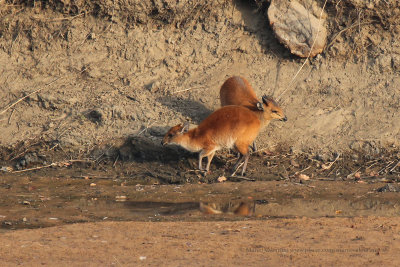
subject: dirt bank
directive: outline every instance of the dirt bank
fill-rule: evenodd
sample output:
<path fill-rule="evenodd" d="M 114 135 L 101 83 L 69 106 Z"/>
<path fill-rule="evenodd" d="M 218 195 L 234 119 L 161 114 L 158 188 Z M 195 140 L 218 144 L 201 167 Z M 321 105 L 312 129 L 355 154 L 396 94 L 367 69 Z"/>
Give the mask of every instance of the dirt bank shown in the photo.
<path fill-rule="evenodd" d="M 303 60 L 290 55 L 276 40 L 266 17 L 268 2 L 234 1 L 219 1 L 214 3 L 171 1 L 156 1 L 146 4 L 134 1 L 128 5 L 121 1 L 60 1 L 36 2 L 33 6 L 25 1 L 6 1 L 1 4 L 2 19 L 0 25 L 0 62 L 7 63 L 0 66 L 1 132 L 0 144 L 6 148 L 22 141 L 42 139 L 55 143 L 66 152 L 77 151 L 86 156 L 97 146 L 131 135 L 141 135 L 158 145 L 161 136 L 169 126 L 188 118 L 195 124 L 219 106 L 218 91 L 225 78 L 234 75 L 242 75 L 248 78 L 259 96 L 264 93 L 274 95 L 285 109 L 289 119 L 287 124 L 275 123 L 257 138 L 261 148 L 287 147 L 297 152 L 341 152 L 351 150 L 362 150 L 369 154 L 379 152 L 379 148 L 398 147 L 400 125 L 398 108 L 400 100 L 397 93 L 399 85 L 400 52 L 398 16 L 399 7 L 393 4 L 389 7 L 382 2 L 366 5 L 353 0 L 345 4 L 329 0 L 326 9 L 328 16 L 328 46 L 322 55 L 308 62 L 296 76 Z M 8 105 L 27 95 L 22 101 L 8 109 Z"/>
<path fill-rule="evenodd" d="M 244 265 L 248 266 L 273 265 L 343 265 L 350 264 L 354 266 L 376 265 L 397 266 L 399 262 L 398 254 L 399 244 L 399 220 L 369 217 L 368 218 L 336 219 L 329 218 L 309 219 L 305 218 L 291 219 L 280 219 L 260 221 L 184 223 L 115 222 L 79 224 L 49 228 L 45 232 L 41 229 L 25 230 L 2 234 L 2 248 L 0 255 L 4 266 L 27 265 L 47 265 L 56 266 L 70 264 L 77 266 L 115 265 L 120 266 L 136 266 L 175 265 L 220 266 Z"/>

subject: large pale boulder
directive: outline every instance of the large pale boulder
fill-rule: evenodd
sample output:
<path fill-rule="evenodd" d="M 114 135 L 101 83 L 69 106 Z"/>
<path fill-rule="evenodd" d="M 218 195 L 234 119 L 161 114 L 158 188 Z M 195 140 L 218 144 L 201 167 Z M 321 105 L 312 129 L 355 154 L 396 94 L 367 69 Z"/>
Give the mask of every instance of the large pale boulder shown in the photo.
<path fill-rule="evenodd" d="M 273 30 L 280 42 L 290 49 L 291 53 L 301 57 L 313 57 L 322 52 L 326 44 L 327 34 L 326 25 L 325 27 L 326 14 L 315 2 L 310 0 L 298 1 L 295 0 L 289 1 L 276 0 L 271 2 L 271 4 L 268 10 L 268 17 Z"/>

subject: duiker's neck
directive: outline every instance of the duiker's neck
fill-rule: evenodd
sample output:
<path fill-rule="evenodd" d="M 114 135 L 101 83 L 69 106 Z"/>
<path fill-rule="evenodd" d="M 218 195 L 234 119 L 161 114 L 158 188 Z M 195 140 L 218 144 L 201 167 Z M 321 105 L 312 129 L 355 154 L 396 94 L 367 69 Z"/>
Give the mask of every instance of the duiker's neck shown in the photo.
<path fill-rule="evenodd" d="M 201 150 L 201 147 L 197 144 L 197 140 L 194 137 L 194 128 L 186 133 L 184 133 L 179 136 L 175 137 L 173 143 L 179 145 L 189 151 L 193 152 L 197 152 Z"/>
<path fill-rule="evenodd" d="M 273 118 L 271 118 L 265 114 L 265 111 L 256 111 L 255 113 L 259 119 L 261 123 L 261 129 L 265 128 L 270 123 L 272 119 Z"/>

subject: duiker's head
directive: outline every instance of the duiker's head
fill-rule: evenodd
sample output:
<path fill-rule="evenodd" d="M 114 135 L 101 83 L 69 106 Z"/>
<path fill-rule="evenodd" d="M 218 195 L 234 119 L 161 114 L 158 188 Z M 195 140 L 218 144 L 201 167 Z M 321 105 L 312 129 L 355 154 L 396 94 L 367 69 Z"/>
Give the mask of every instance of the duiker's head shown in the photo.
<path fill-rule="evenodd" d="M 264 95 L 262 98 L 262 103 L 257 103 L 257 106 L 258 110 L 264 111 L 264 118 L 268 120 L 274 120 L 287 121 L 287 118 L 283 111 L 279 106 L 273 99 L 274 98 Z"/>
<path fill-rule="evenodd" d="M 182 123 L 175 126 L 169 129 L 169 130 L 165 135 L 161 143 L 162 145 L 173 144 L 175 143 L 175 138 L 176 138 L 187 132 L 189 128 L 189 123 L 187 122 L 183 123 L 182 125 Z"/>

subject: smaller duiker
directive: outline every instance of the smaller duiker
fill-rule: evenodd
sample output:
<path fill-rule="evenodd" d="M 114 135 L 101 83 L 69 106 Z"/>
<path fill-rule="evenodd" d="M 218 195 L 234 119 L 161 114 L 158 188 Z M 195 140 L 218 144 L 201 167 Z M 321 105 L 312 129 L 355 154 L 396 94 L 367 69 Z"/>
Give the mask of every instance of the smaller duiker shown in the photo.
<path fill-rule="evenodd" d="M 211 163 L 216 151 L 225 148 L 234 148 L 240 153 L 240 157 L 234 165 L 231 171 L 233 175 L 244 160 L 242 174 L 245 173 L 249 157 L 249 148 L 259 133 L 261 128 L 267 125 L 271 120 L 276 119 L 286 121 L 287 119 L 281 108 L 270 98 L 264 96 L 262 99 L 263 103 L 256 103 L 257 111 L 253 111 L 243 106 L 236 106 L 232 105 L 223 107 L 215 111 L 200 123 L 196 128 L 189 130 L 189 123 L 179 124 L 173 127 L 167 132 L 162 141 L 162 145 L 171 144 L 176 144 L 192 152 L 199 152 L 199 161 L 198 166 L 200 170 L 204 170 L 208 173 Z M 202 159 L 207 156 L 207 164 L 205 170 L 202 166 Z"/>

